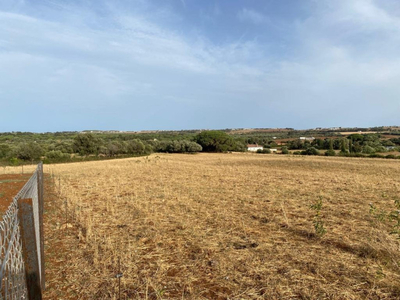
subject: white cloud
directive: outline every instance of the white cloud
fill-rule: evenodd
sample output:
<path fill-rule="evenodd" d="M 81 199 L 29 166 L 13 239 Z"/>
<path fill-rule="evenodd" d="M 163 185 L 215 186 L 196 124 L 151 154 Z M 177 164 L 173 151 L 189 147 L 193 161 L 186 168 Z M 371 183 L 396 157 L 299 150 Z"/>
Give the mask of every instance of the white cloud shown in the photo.
<path fill-rule="evenodd" d="M 0 11 L 0 71 L 0 104 L 4 107 L 14 106 L 16 112 L 22 103 L 40 102 L 46 108 L 56 101 L 62 108 L 71 104 L 81 108 L 104 107 L 111 104 L 110 111 L 123 111 L 120 119 L 133 117 L 148 122 L 147 118 L 163 118 L 161 114 L 174 113 L 191 116 L 194 127 L 201 127 L 212 111 L 216 118 L 210 121 L 211 126 L 220 126 L 218 122 L 226 122 L 226 128 L 245 112 L 255 116 L 251 120 L 265 120 L 270 123 L 250 124 L 238 121 L 232 127 L 250 126 L 297 127 L 312 123 L 318 126 L 330 123 L 344 125 L 351 120 L 355 121 L 349 125 L 364 125 L 372 120 L 371 115 L 380 114 L 382 123 L 393 123 L 395 112 L 400 113 L 397 96 L 400 92 L 400 60 L 398 56 L 400 37 L 392 31 L 399 31 L 400 16 L 373 0 L 339 0 L 334 2 L 321 0 L 306 20 L 290 23 L 285 30 L 289 42 L 290 56 L 272 55 L 258 40 L 244 37 L 234 42 L 212 43 L 205 34 L 190 37 L 136 11 L 122 10 L 108 1 L 107 12 L 99 16 L 74 7 L 68 6 L 62 18 L 56 19 Z M 267 17 L 251 9 L 242 9 L 237 16 L 241 22 L 251 22 L 257 25 L 269 22 Z M 155 14 L 166 19 L 175 17 L 164 10 Z M 221 118 L 228 106 L 232 115 Z M 359 114 L 350 114 L 356 108 Z M 325 121 L 322 116 L 335 121 Z"/>

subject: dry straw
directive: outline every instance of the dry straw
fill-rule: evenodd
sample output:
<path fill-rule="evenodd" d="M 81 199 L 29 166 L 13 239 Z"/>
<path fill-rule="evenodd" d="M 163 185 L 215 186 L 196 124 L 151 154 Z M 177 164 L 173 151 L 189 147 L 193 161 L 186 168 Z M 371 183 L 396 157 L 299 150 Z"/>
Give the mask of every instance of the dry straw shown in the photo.
<path fill-rule="evenodd" d="M 47 166 L 47 172 L 53 175 L 53 185 L 48 187 L 46 224 L 47 286 L 45 299 L 119 299 L 119 286 L 122 299 L 398 299 L 400 295 L 399 242 L 390 233 L 390 224 L 378 223 L 369 213 L 370 201 L 379 209 L 391 209 L 394 198 L 399 196 L 400 162 L 394 161 L 363 159 L 237 154 L 169 155 L 165 154 L 141 158 Z M 310 207 L 320 196 L 324 200 L 319 216 L 327 232 L 323 237 L 316 236 L 313 224 L 314 212 Z"/>

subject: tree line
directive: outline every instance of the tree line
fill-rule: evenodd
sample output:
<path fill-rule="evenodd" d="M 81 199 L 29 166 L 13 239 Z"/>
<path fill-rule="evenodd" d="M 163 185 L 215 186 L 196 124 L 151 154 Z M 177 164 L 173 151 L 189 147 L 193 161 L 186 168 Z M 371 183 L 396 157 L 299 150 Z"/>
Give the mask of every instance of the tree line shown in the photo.
<path fill-rule="evenodd" d="M 41 160 L 48 162 L 64 162 L 82 160 L 149 155 L 154 152 L 179 153 L 216 152 L 239 151 L 247 150 L 245 140 L 235 138 L 222 131 L 204 131 L 195 135 L 184 135 L 186 139 L 170 139 L 172 135 L 168 135 L 168 139 L 159 140 L 153 136 L 149 136 L 145 139 L 140 139 L 136 136 L 128 135 L 100 135 L 89 133 L 81 133 L 73 135 L 65 134 L 64 138 L 52 139 L 32 139 L 36 134 L 29 135 L 30 138 L 24 139 L 16 138 L 12 136 L 8 139 L 4 139 L 0 143 L 0 161 L 7 162 L 13 165 L 23 162 L 35 162 Z"/>
<path fill-rule="evenodd" d="M 35 162 L 41 160 L 45 162 L 62 162 L 136 156 L 147 155 L 154 152 L 177 153 L 218 152 L 227 152 L 231 151 L 242 152 L 247 150 L 247 144 L 259 144 L 265 148 L 259 153 L 270 153 L 269 148 L 280 148 L 282 154 L 321 155 L 373 156 L 378 157 L 384 152 L 391 150 L 400 150 L 400 138 L 384 138 L 379 134 L 352 134 L 346 137 L 341 136 L 327 137 L 323 135 L 313 140 L 300 140 L 299 135 L 304 134 L 304 130 L 297 132 L 297 137 L 293 136 L 297 131 L 281 132 L 252 132 L 248 134 L 228 134 L 229 131 L 213 130 L 205 131 L 174 131 L 131 134 L 102 132 L 97 133 L 85 132 L 81 133 L 75 132 L 67 132 L 45 133 L 41 134 L 24 132 L 0 133 L 0 164 L 17 164 L 23 162 Z M 292 139 L 283 145 L 278 145 L 275 140 L 287 138 L 289 132 Z"/>
<path fill-rule="evenodd" d="M 312 141 L 296 139 L 287 143 L 287 148 L 290 150 L 301 150 L 295 152 L 295 154 L 310 155 L 320 155 L 322 150 L 327 150 L 324 155 L 333 156 L 338 152 L 334 150 L 341 150 L 337 153 L 340 155 L 355 156 L 376 155 L 376 153 L 382 153 L 390 151 L 400 151 L 400 138 L 382 139 L 379 134 L 367 134 L 363 135 L 359 134 L 352 134 L 347 137 L 337 138 L 314 139 Z"/>

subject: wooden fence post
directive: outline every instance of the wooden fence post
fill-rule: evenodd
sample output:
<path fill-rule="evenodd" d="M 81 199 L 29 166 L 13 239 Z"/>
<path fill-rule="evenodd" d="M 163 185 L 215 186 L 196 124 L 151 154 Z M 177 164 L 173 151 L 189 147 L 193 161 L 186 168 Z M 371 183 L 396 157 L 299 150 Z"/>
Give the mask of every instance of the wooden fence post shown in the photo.
<path fill-rule="evenodd" d="M 33 212 L 32 199 L 19 199 L 18 202 L 18 217 L 20 221 L 20 227 L 22 246 L 22 252 L 25 263 L 25 273 L 28 292 L 28 300 L 42 300 L 42 292 L 40 280 L 40 270 L 38 262 L 38 255 L 36 247 L 35 227 L 34 220 Z"/>

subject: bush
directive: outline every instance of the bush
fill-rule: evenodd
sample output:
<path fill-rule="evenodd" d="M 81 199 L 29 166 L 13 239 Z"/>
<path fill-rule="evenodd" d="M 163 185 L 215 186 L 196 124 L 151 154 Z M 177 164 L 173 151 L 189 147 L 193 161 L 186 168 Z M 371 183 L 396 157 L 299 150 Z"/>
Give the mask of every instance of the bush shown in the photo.
<path fill-rule="evenodd" d="M 269 154 L 271 153 L 271 150 L 267 148 L 268 149 L 261 149 L 263 150 L 259 149 L 257 150 L 256 153 Z"/>
<path fill-rule="evenodd" d="M 379 154 L 373 153 L 374 154 L 370 154 L 369 157 L 372 158 L 384 158 L 385 156 Z"/>
<path fill-rule="evenodd" d="M 179 153 L 192 153 L 201 152 L 202 150 L 202 146 L 197 143 L 192 141 L 184 140 L 179 141 L 175 140 L 176 141 L 168 141 L 152 142 L 155 151 L 158 152 Z"/>
<path fill-rule="evenodd" d="M 132 139 L 134 140 L 129 141 L 127 146 L 127 150 L 128 154 L 145 154 L 146 152 L 146 146 L 142 141 L 137 139 Z"/>
<path fill-rule="evenodd" d="M 192 153 L 197 152 L 201 152 L 202 150 L 202 146 L 195 142 L 189 141 L 188 140 L 185 144 L 185 152 Z"/>
<path fill-rule="evenodd" d="M 114 141 L 109 143 L 105 146 L 101 146 L 99 150 L 100 153 L 105 155 L 109 157 L 113 157 L 117 155 L 125 153 L 126 151 L 123 146 L 120 142 L 118 142 Z"/>
<path fill-rule="evenodd" d="M 283 149 L 281 150 L 282 152 L 280 153 L 285 154 L 289 154 L 289 152 L 288 147 L 285 146 L 281 148 Z"/>
<path fill-rule="evenodd" d="M 362 153 L 369 154 L 375 153 L 375 149 L 372 147 L 368 145 L 367 145 L 363 147 L 362 152 Z"/>
<path fill-rule="evenodd" d="M 98 154 L 100 149 L 101 143 L 99 139 L 95 137 L 91 134 L 78 134 L 75 138 L 73 144 L 73 150 L 77 153 L 78 153 L 82 156 L 86 156 L 92 154 Z"/>
<path fill-rule="evenodd" d="M 52 150 L 54 151 L 50 151 L 45 154 L 46 158 L 53 160 L 60 160 L 70 158 L 70 154 L 64 153 L 58 150 Z"/>
<path fill-rule="evenodd" d="M 16 158 L 26 161 L 40 160 L 40 159 L 43 154 L 43 150 L 41 146 L 34 142 L 29 142 L 31 143 L 23 143 L 18 146 L 15 150 L 14 154 Z"/>
<path fill-rule="evenodd" d="M 202 146 L 195 142 L 184 140 L 180 141 L 173 141 L 166 145 L 166 151 L 170 153 L 192 153 L 199 152 L 202 150 Z"/>
<path fill-rule="evenodd" d="M 238 141 L 234 142 L 232 146 L 231 151 L 241 152 L 245 152 L 247 149 L 247 147 L 245 143 L 241 141 Z"/>
<path fill-rule="evenodd" d="M 387 149 L 383 146 L 379 146 L 375 147 L 375 149 L 376 152 L 382 152 L 380 153 L 384 152 L 387 152 Z"/>
<path fill-rule="evenodd" d="M 325 152 L 325 156 L 336 156 L 336 152 L 333 150 L 329 150 Z"/>
<path fill-rule="evenodd" d="M 18 158 L 14 157 L 12 157 L 11 159 L 10 157 L 9 163 L 10 161 L 10 165 L 14 166 L 18 166 L 20 162 Z"/>
<path fill-rule="evenodd" d="M 11 147 L 5 144 L 0 144 L 0 159 L 2 158 L 6 158 L 11 152 Z"/>
<path fill-rule="evenodd" d="M 303 151 L 301 151 L 301 155 L 319 155 L 320 153 L 317 149 L 313 147 L 309 147 L 309 148 Z"/>

